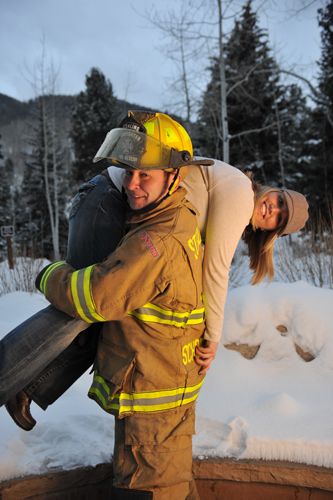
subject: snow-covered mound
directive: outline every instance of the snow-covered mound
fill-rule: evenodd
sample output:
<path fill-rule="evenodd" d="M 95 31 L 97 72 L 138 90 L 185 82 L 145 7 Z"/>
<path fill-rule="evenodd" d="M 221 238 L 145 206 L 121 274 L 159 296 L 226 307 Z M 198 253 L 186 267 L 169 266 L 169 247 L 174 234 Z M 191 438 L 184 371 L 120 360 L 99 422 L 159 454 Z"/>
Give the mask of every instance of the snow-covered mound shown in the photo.
<path fill-rule="evenodd" d="M 302 282 L 292 284 L 274 283 L 268 285 L 246 286 L 233 289 L 228 296 L 223 337 L 216 359 L 206 378 L 197 404 L 197 433 L 194 437 L 194 455 L 201 457 L 210 456 L 294 461 L 333 468 L 333 391 L 333 291 L 314 287 Z M 0 480 L 24 474 L 41 473 L 54 468 L 71 468 L 81 465 L 94 465 L 111 459 L 113 446 L 113 418 L 105 413 L 86 396 L 92 376 L 86 373 L 59 401 L 45 412 L 33 404 L 32 412 L 39 424 L 28 434 L 15 426 L 4 409 L 0 409 L 1 423 L 0 446 Z M 48 303 L 40 294 L 17 292 L 0 297 L 0 336 L 4 335 L 14 327 Z M 243 345 L 255 346 L 255 354 L 250 360 L 236 350 Z M 304 361 L 303 352 L 310 354 L 311 361 Z M 228 349 L 223 345 L 233 345 L 233 349 Z"/>

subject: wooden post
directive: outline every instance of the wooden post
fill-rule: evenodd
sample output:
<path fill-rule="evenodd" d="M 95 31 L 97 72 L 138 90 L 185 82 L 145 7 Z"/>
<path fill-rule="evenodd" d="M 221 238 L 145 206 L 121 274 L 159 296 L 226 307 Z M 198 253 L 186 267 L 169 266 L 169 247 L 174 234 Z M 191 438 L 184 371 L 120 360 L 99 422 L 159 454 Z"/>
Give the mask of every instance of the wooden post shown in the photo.
<path fill-rule="evenodd" d="M 8 236 L 6 237 L 7 249 L 7 255 L 9 267 L 9 269 L 14 269 L 14 263 L 13 254 L 12 241 L 10 236 Z"/>

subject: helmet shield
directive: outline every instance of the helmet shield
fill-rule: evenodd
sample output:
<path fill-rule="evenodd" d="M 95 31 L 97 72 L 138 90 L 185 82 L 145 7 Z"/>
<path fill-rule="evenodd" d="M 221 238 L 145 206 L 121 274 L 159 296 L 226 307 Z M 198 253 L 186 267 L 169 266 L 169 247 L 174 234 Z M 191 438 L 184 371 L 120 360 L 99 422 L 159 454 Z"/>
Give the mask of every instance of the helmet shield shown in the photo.
<path fill-rule="evenodd" d="M 124 168 L 143 169 L 174 169 L 190 163 L 191 157 L 190 153 L 186 151 L 178 151 L 165 145 L 155 138 L 145 133 L 136 130 L 123 128 L 115 128 L 110 131 L 93 159 L 94 162 L 104 159 L 110 160 L 119 166 Z"/>

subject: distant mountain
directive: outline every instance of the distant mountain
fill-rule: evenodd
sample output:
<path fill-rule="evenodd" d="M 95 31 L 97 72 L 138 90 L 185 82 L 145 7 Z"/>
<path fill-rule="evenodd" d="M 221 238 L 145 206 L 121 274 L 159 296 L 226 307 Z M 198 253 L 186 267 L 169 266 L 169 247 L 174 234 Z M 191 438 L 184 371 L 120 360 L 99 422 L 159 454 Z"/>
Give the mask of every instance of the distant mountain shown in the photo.
<path fill-rule="evenodd" d="M 24 102 L 18 100 L 0 93 L 0 127 L 9 125 L 11 122 L 16 121 L 24 120 L 32 116 L 33 116 L 36 100 L 34 99 Z M 64 118 L 70 118 L 73 105 L 74 105 L 76 96 L 56 95 L 55 97 L 57 101 L 57 105 L 56 107 Z"/>
<path fill-rule="evenodd" d="M 36 103 L 36 98 L 25 102 L 20 101 L 4 94 L 0 93 L 0 127 L 6 126 L 15 121 L 25 120 L 25 119 L 33 116 Z M 64 119 L 69 119 L 71 116 L 73 107 L 75 103 L 76 95 L 57 95 L 51 97 L 56 99 L 56 108 Z M 120 116 L 127 112 L 130 109 L 135 109 L 150 110 L 152 109 L 141 105 L 130 103 L 124 100 L 117 99 L 116 102 L 118 112 Z"/>
<path fill-rule="evenodd" d="M 37 99 L 32 99 L 26 102 L 23 102 L 9 96 L 0 93 L 0 142 L 4 159 L 0 161 L 4 162 L 7 157 L 11 159 L 16 173 L 22 178 L 25 163 L 26 155 L 30 151 L 29 140 L 37 117 L 36 108 Z M 68 143 L 68 139 L 70 135 L 71 123 L 71 119 L 77 95 L 55 95 L 48 98 L 55 100 L 55 109 L 57 116 L 57 121 L 60 125 L 62 140 Z M 119 117 L 119 121 L 129 109 L 141 109 L 149 111 L 149 108 L 122 100 L 116 99 L 116 112 Z"/>
<path fill-rule="evenodd" d="M 27 114 L 29 109 L 29 104 L 26 102 L 22 102 L 18 100 L 8 96 L 0 93 L 0 126 L 5 125 L 16 119 L 24 118 Z"/>
<path fill-rule="evenodd" d="M 27 154 L 31 148 L 29 144 L 31 135 L 36 121 L 36 106 L 37 100 L 33 99 L 26 102 L 21 101 L 0 93 L 0 143 L 2 148 L 3 158 L 2 163 L 8 159 L 12 161 L 17 179 L 22 179 Z M 63 139 L 66 142 L 69 135 L 72 112 L 75 102 L 76 96 L 57 95 L 52 97 L 55 101 L 55 108 Z"/>

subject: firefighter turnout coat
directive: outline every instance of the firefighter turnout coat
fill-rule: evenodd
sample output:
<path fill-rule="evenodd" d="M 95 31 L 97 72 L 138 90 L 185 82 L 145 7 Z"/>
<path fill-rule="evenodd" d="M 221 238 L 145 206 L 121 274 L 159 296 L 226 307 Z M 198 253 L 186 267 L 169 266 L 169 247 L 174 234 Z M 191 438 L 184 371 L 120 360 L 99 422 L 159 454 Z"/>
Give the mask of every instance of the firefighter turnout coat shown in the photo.
<path fill-rule="evenodd" d="M 202 300 L 202 245 L 194 208 L 185 198 L 185 188 L 181 188 L 149 211 L 131 212 L 130 229 L 115 251 L 103 262 L 78 270 L 61 261 L 49 265 L 40 273 L 36 281 L 37 286 L 55 307 L 72 316 L 80 318 L 89 323 L 104 322 L 99 343 L 93 382 L 88 394 L 105 410 L 119 418 L 138 415 L 145 416 L 167 413 L 182 414 L 181 407 L 189 409 L 194 404 L 203 381 L 203 376 L 198 374 L 199 368 L 194 362 L 195 348 L 204 332 L 204 310 Z"/>

